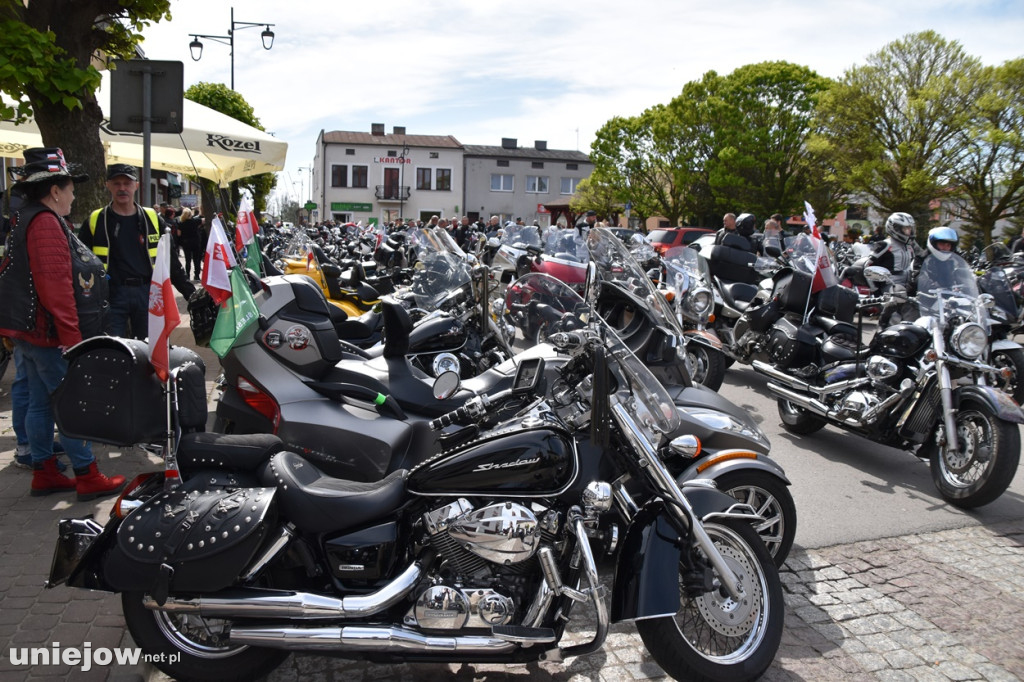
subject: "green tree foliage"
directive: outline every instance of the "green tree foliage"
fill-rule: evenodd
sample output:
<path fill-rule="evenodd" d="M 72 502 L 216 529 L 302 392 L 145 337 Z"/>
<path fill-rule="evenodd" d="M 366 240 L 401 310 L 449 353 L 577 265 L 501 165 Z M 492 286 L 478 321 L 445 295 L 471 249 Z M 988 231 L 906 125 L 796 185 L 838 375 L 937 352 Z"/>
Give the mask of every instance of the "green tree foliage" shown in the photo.
<path fill-rule="evenodd" d="M 592 176 L 579 182 L 575 193 L 570 203 L 570 207 L 573 214 L 580 215 L 589 210 L 595 210 L 598 216 L 612 224 L 616 224 L 618 216 L 624 206 L 618 199 L 618 193 L 611 185 L 595 180 Z"/>
<path fill-rule="evenodd" d="M 260 130 L 264 130 L 252 107 L 242 95 L 223 84 L 200 82 L 189 87 L 184 94 L 185 98 L 212 109 Z M 232 182 L 228 197 L 221 197 L 226 212 L 233 215 L 238 206 L 242 190 L 248 190 L 253 198 L 254 208 L 258 217 L 266 208 L 266 203 L 270 193 L 276 183 L 276 176 L 272 173 L 264 173 Z M 214 199 L 218 190 L 212 181 L 196 177 L 192 179 L 198 181 L 202 187 L 205 208 L 209 213 L 217 209 Z"/>
<path fill-rule="evenodd" d="M 995 67 L 984 67 L 979 78 L 983 93 L 975 100 L 974 113 L 970 123 L 959 129 L 954 147 L 962 152 L 950 174 L 949 183 L 953 193 L 950 199 L 955 214 L 966 222 L 965 232 L 982 246 L 991 243 L 993 230 L 998 220 L 1024 218 L 1024 59 L 1019 58 Z"/>
<path fill-rule="evenodd" d="M 971 123 L 973 104 L 982 88 L 979 60 L 966 54 L 958 43 L 946 40 L 930 30 L 896 40 L 868 57 L 866 64 L 849 69 L 834 87 L 822 95 L 818 108 L 822 135 L 815 143 L 816 148 L 831 157 L 840 181 L 848 191 L 864 195 L 881 212 L 904 211 L 914 216 L 923 230 L 928 224 L 930 200 L 938 197 L 950 178 L 956 160 L 962 157 L 963 129 Z"/>
<path fill-rule="evenodd" d="M 708 74 L 696 94 L 685 89 L 679 98 L 693 99 L 697 94 L 706 119 L 707 177 L 718 211 L 749 212 L 764 217 L 776 212 L 800 213 L 804 201 L 815 197 L 818 210 L 827 213 L 833 208 L 837 185 L 820 157 L 807 147 L 807 140 L 812 130 L 816 100 L 832 83 L 806 67 L 780 61 L 742 66 L 723 78 Z"/>
<path fill-rule="evenodd" d="M 95 179 L 104 177 L 104 156 L 98 129 L 103 116 L 94 94 L 100 83 L 100 75 L 92 60 L 107 58 L 131 58 L 135 56 L 135 47 L 142 41 L 141 30 L 149 24 L 170 18 L 170 0 L 78 0 L 71 2 L 56 0 L 0 0 L 0 90 L 13 100 L 13 104 L 0 101 L 0 116 L 20 120 L 33 116 L 40 130 L 44 145 L 61 147 L 71 161 L 81 165 L 94 181 L 77 187 L 74 219 L 108 200 L 103 184 Z"/>

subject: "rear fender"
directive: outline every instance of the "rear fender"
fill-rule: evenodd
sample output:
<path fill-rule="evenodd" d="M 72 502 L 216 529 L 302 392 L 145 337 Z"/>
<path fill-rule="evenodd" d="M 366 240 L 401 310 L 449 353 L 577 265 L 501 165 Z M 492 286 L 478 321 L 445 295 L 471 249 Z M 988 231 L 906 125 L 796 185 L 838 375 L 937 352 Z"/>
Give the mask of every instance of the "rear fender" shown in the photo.
<path fill-rule="evenodd" d="M 654 500 L 646 505 L 632 518 L 626 531 L 617 558 L 611 609 L 611 622 L 675 615 L 679 604 L 679 569 L 682 547 L 679 535 L 667 514 L 663 500 Z M 710 488 L 687 488 L 683 493 L 694 509 L 697 518 L 703 518 L 710 514 L 722 514 L 736 505 L 736 499 Z"/>
<path fill-rule="evenodd" d="M 990 351 L 1006 351 L 1019 350 L 1023 348 L 1021 345 L 1008 339 L 1002 339 L 991 342 Z"/>
<path fill-rule="evenodd" d="M 964 401 L 977 401 L 989 407 L 997 417 L 1006 421 L 1019 424 L 1024 423 L 1024 410 L 1005 392 L 989 386 L 970 385 L 957 388 L 953 395 L 954 404 L 958 410 Z"/>

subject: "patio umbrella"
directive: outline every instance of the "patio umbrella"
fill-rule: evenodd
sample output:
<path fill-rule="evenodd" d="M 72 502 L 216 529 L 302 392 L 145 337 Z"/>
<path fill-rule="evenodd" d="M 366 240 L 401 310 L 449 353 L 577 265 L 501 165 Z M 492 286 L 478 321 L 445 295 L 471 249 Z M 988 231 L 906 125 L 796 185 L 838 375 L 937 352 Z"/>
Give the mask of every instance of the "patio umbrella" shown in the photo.
<path fill-rule="evenodd" d="M 258 174 L 282 170 L 286 161 L 287 144 L 271 135 L 214 110 L 185 99 L 183 106 L 183 131 L 180 135 L 159 133 L 151 134 L 151 169 L 201 176 L 214 181 L 223 187 L 238 179 Z M 116 132 L 109 129 L 109 84 L 105 79 L 103 87 L 97 91 L 97 98 L 105 116 L 100 128 L 100 137 L 106 152 L 106 163 L 128 163 L 141 167 L 143 158 L 143 137 L 141 133 Z M 18 126 L 7 120 L 0 121 L 0 157 L 21 158 L 24 149 L 43 146 L 41 136 L 33 120 Z"/>

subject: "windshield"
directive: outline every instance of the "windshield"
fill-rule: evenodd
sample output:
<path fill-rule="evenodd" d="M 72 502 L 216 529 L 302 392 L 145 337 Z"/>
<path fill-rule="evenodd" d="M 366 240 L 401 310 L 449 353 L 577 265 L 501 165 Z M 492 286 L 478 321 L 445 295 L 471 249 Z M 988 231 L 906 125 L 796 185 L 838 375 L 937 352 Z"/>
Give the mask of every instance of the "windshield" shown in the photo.
<path fill-rule="evenodd" d="M 682 293 L 694 287 L 711 281 L 709 267 L 706 260 L 700 257 L 696 250 L 686 246 L 679 246 L 667 250 L 663 256 L 662 261 L 667 270 L 668 284 L 677 292 Z"/>
<path fill-rule="evenodd" d="M 1012 259 L 1012 254 L 1007 246 L 1000 242 L 996 242 L 987 246 L 983 251 L 983 255 L 988 263 L 1003 263 Z"/>
<path fill-rule="evenodd" d="M 545 234 L 544 247 L 545 253 L 553 258 L 583 263 L 587 262 L 589 256 L 585 238 L 574 228 L 549 231 Z"/>
<path fill-rule="evenodd" d="M 918 300 L 922 315 L 937 315 L 945 302 L 954 302 L 962 307 L 972 305 L 979 293 L 975 275 L 967 262 L 958 254 L 951 252 L 949 258 L 943 261 L 933 256 L 925 258 L 917 279 Z"/>
<path fill-rule="evenodd" d="M 591 296 L 599 296 L 601 287 L 611 285 L 624 292 L 654 315 L 660 325 L 670 330 L 682 340 L 683 334 L 663 295 L 655 289 L 650 279 L 623 243 L 605 228 L 594 228 L 588 233 L 587 242 L 591 260 L 595 265 L 596 282 L 591 284 L 588 289 Z"/>
<path fill-rule="evenodd" d="M 458 291 L 471 280 L 470 269 L 465 256 L 442 228 L 429 229 L 423 228 L 411 232 L 411 238 L 416 247 L 418 259 L 415 265 L 411 289 L 417 307 L 429 310 L 435 309 L 451 294 Z M 450 243 L 454 250 L 449 249 Z"/>
<path fill-rule="evenodd" d="M 675 238 L 675 232 L 666 230 L 655 230 L 649 233 L 648 238 L 652 243 L 672 243 Z"/>
<path fill-rule="evenodd" d="M 538 228 L 531 226 L 525 226 L 509 225 L 504 228 L 504 233 L 500 243 L 518 249 L 524 249 L 528 246 L 534 246 L 538 248 L 542 246 Z"/>
<path fill-rule="evenodd" d="M 784 254 L 793 268 L 802 272 L 814 274 L 816 270 L 816 265 L 819 255 L 819 245 L 821 245 L 821 251 L 830 264 L 832 256 L 831 250 L 824 246 L 819 239 L 807 234 L 801 234 L 785 238 Z"/>
<path fill-rule="evenodd" d="M 659 444 L 660 434 L 672 434 L 679 426 L 679 418 L 674 403 L 662 385 L 636 357 L 615 333 L 572 288 L 559 280 L 541 273 L 531 273 L 517 280 L 509 287 L 509 291 L 524 291 L 533 292 L 534 299 L 546 309 L 545 322 L 542 326 L 541 341 L 556 332 L 588 329 L 603 338 L 610 362 L 617 365 L 628 385 L 618 387 L 619 400 L 629 401 L 635 415 L 655 447 Z"/>

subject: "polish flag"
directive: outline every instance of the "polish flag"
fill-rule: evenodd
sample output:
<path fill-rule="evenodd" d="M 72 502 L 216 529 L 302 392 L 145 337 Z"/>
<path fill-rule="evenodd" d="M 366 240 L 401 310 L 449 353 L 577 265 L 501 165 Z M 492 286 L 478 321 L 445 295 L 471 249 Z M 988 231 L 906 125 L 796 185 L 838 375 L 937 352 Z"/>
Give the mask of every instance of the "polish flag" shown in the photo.
<path fill-rule="evenodd" d="M 253 240 L 258 228 L 253 210 L 248 198 L 242 197 L 236 219 L 235 248 L 237 252 L 241 253 L 246 246 Z"/>
<path fill-rule="evenodd" d="M 812 236 L 815 240 L 817 252 L 816 257 L 816 269 L 812 281 L 811 290 L 812 294 L 829 287 L 837 284 L 837 279 L 827 252 L 827 248 L 816 223 L 816 219 L 813 209 L 809 203 L 805 201 L 805 220 L 811 228 Z"/>
<path fill-rule="evenodd" d="M 159 241 L 150 290 L 148 316 L 148 340 L 151 363 L 161 381 L 166 382 L 169 374 L 169 336 L 172 330 L 180 324 L 180 318 L 170 278 L 171 239 L 170 234 L 164 234 Z"/>
<path fill-rule="evenodd" d="M 212 222 L 209 238 L 203 264 L 202 285 L 210 294 L 211 298 L 219 305 L 231 296 L 231 286 L 229 274 L 230 269 L 236 265 L 235 257 L 220 219 L 215 217 Z"/>

